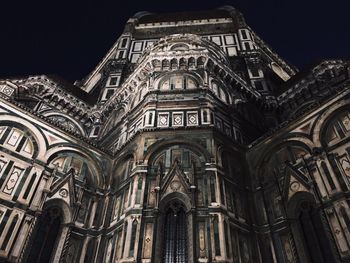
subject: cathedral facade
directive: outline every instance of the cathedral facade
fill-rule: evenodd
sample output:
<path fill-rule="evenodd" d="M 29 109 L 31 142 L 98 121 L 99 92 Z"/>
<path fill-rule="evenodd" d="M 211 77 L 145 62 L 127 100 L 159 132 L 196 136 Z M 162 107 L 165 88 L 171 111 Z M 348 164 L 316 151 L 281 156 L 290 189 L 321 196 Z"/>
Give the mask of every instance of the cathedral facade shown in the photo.
<path fill-rule="evenodd" d="M 278 56 L 246 23 L 241 13 L 233 7 L 226 6 L 210 11 L 165 14 L 137 13 L 127 21 L 124 31 L 104 58 L 86 78 L 71 85 L 56 76 L 33 76 L 0 80 L 0 262 L 23 262 L 110 263 L 115 262 L 172 263 L 216 262 L 247 263 L 315 263 L 350 262 L 350 141 L 350 62 L 345 60 L 327 60 L 301 72 Z"/>

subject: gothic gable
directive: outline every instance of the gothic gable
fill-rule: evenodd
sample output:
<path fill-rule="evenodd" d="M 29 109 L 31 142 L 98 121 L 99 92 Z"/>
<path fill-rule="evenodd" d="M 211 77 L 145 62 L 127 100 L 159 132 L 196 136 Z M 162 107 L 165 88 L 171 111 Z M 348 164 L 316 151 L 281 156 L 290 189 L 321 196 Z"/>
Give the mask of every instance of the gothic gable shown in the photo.
<path fill-rule="evenodd" d="M 309 191 L 310 187 L 309 182 L 310 184 L 310 180 L 298 169 L 292 165 L 288 163 L 287 163 L 284 169 L 284 173 L 282 186 L 284 197 L 285 195 L 285 200 L 288 200 L 293 195 L 297 192 L 302 191 Z"/>
<path fill-rule="evenodd" d="M 61 178 L 55 181 L 52 185 L 50 189 L 50 192 L 48 196 L 48 200 L 53 199 L 63 199 L 69 206 L 73 206 L 76 202 L 77 198 L 76 194 L 75 185 L 76 185 L 74 177 L 74 170 L 70 169 L 67 174 L 66 174 Z"/>
<path fill-rule="evenodd" d="M 162 178 L 161 185 L 161 192 L 163 195 L 166 194 L 173 192 L 178 192 L 189 193 L 190 189 L 190 183 L 189 179 L 185 173 L 181 170 L 180 164 L 176 160 L 168 173 Z"/>

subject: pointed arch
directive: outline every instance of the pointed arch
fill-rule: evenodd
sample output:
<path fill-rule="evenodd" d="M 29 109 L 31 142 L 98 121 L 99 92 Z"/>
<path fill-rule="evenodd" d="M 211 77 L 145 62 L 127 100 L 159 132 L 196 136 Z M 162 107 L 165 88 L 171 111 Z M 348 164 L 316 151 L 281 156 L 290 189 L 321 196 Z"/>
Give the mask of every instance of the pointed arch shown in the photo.
<path fill-rule="evenodd" d="M 79 135 L 85 136 L 87 135 L 85 130 L 83 128 L 80 123 L 79 123 L 73 118 L 65 114 L 59 113 L 61 112 L 55 112 L 51 111 L 49 112 L 45 112 L 44 116 L 48 118 L 49 120 L 53 121 L 58 122 L 66 128 L 76 132 L 81 134 Z"/>
<path fill-rule="evenodd" d="M 312 139 L 315 144 L 316 147 L 322 147 L 324 144 L 325 133 L 327 129 L 328 125 L 332 120 L 332 118 L 346 108 L 350 108 L 350 101 L 348 98 L 347 100 L 337 101 L 337 103 L 331 106 L 318 117 L 313 126 L 312 133 Z"/>
<path fill-rule="evenodd" d="M 299 259 L 305 260 L 305 262 L 321 262 L 319 263 L 338 262 L 332 248 L 336 244 L 331 244 L 334 242 L 331 237 L 327 234 L 326 230 L 329 226 L 326 220 L 325 221 L 323 210 L 318 209 L 315 196 L 309 192 L 298 192 L 291 197 L 287 204 L 287 215 L 291 222 L 291 227 L 292 233 L 296 246 Z"/>
<path fill-rule="evenodd" d="M 175 139 L 160 140 L 148 147 L 147 151 L 144 156 L 144 160 L 146 164 L 149 164 L 149 161 L 152 160 L 155 155 L 156 154 L 165 149 L 172 146 L 176 145 L 180 147 L 186 148 L 192 151 L 196 154 L 201 157 L 201 162 L 210 162 L 211 160 L 211 154 L 207 151 L 208 150 L 198 143 L 195 143 L 184 138 L 173 138 Z"/>
<path fill-rule="evenodd" d="M 112 169 L 113 173 L 111 177 L 109 180 L 110 187 L 113 189 L 117 189 L 119 187 L 119 183 L 126 179 L 127 179 L 135 165 L 136 156 L 135 156 L 134 152 L 129 151 L 119 156 L 119 157 L 115 162 Z"/>
<path fill-rule="evenodd" d="M 73 147 L 66 145 L 59 145 L 48 150 L 45 157 L 45 163 L 49 164 L 56 158 L 60 156 L 68 156 L 72 154 L 75 155 L 80 156 L 84 159 L 85 159 L 89 169 L 91 170 L 91 178 L 86 178 L 89 185 L 98 188 L 102 188 L 106 185 L 104 185 L 105 181 L 104 174 L 101 168 L 100 163 L 99 161 L 90 154 L 88 152 L 84 151 L 81 149 Z"/>
<path fill-rule="evenodd" d="M 29 263 L 34 262 L 43 263 L 52 261 L 56 254 L 60 254 L 62 248 L 56 244 L 61 240 L 65 240 L 66 236 L 66 232 L 62 231 L 63 227 L 63 224 L 71 223 L 72 219 L 72 212 L 66 203 L 61 200 L 56 199 L 52 199 L 45 203 L 44 205 L 42 214 L 40 215 L 36 224 L 36 230 L 33 239 L 34 241 L 29 249 L 28 256 L 26 262 Z"/>
<path fill-rule="evenodd" d="M 194 237 L 191 224 L 193 224 L 193 220 L 191 212 L 191 202 L 188 196 L 179 192 L 173 192 L 163 197 L 160 202 L 159 207 L 160 213 L 157 220 L 158 222 L 158 229 L 161 231 L 157 231 L 156 246 L 160 248 L 155 253 L 155 258 L 156 262 L 187 262 L 187 258 L 191 258 L 191 249 L 189 249 L 193 244 L 193 239 Z M 175 261 L 175 258 L 182 259 L 181 261 Z"/>
<path fill-rule="evenodd" d="M 274 143 L 262 145 L 259 147 L 263 148 L 259 150 L 259 155 L 252 164 L 252 169 L 256 169 L 256 171 L 262 171 L 261 168 L 263 168 L 268 161 L 275 153 L 278 149 L 282 149 L 284 147 L 291 146 L 295 146 L 299 147 L 303 149 L 308 153 L 311 153 L 313 148 L 315 147 L 313 142 L 308 138 L 306 136 L 302 136 L 293 134 L 290 134 L 288 137 L 282 138 L 273 142 Z"/>

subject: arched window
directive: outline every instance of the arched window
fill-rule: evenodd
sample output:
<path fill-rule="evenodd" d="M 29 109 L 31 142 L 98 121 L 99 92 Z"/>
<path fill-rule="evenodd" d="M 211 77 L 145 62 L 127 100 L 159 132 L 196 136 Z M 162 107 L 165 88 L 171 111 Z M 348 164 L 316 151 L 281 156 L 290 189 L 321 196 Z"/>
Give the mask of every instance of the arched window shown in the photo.
<path fill-rule="evenodd" d="M 74 153 L 62 153 L 52 161 L 51 161 L 50 165 L 56 168 L 58 172 L 65 173 L 66 173 L 72 168 L 73 168 L 75 173 L 75 177 L 80 180 L 84 180 L 86 178 L 93 178 L 92 174 L 93 174 L 92 170 L 89 164 L 91 162 L 84 157 Z"/>
<path fill-rule="evenodd" d="M 68 118 L 67 117 L 56 114 L 52 114 L 52 115 L 47 116 L 48 119 L 54 122 L 58 123 L 65 128 L 73 132 L 75 132 L 79 134 L 82 134 L 82 128 L 76 123 Z"/>
<path fill-rule="evenodd" d="M 187 262 L 187 227 L 186 216 L 185 211 L 181 204 L 175 202 L 170 205 L 165 215 L 164 232 L 163 263 L 183 263 Z"/>
<path fill-rule="evenodd" d="M 34 154 L 35 149 L 37 145 L 37 144 L 33 139 L 29 132 L 26 132 L 21 129 L 15 128 L 17 127 L 4 126 L 0 126 L 0 142 L 4 147 L 16 152 L 17 152 L 27 157 L 32 157 Z"/>
<path fill-rule="evenodd" d="M 215 80 L 211 82 L 211 88 L 214 94 L 222 101 L 226 103 L 229 103 L 230 99 L 229 100 L 229 96 L 224 87 L 217 82 Z"/>
<path fill-rule="evenodd" d="M 350 116 L 349 111 L 345 111 L 338 115 L 333 118 L 333 119 L 328 126 L 326 130 L 326 134 L 325 139 L 327 144 L 335 143 L 336 142 L 350 135 Z"/>
<path fill-rule="evenodd" d="M 276 151 L 271 160 L 274 164 L 283 164 L 287 162 L 294 164 L 298 163 L 303 157 L 303 156 L 307 154 L 306 150 L 298 146 L 287 146 L 280 149 Z"/>
<path fill-rule="evenodd" d="M 174 145 L 162 151 L 155 156 L 152 162 L 152 168 L 155 173 L 160 165 L 162 168 L 164 173 L 167 173 L 173 165 L 176 160 L 180 164 L 182 168 L 185 173 L 193 171 L 192 170 L 195 166 L 197 173 L 200 170 L 202 161 L 200 157 L 195 153 L 189 149 L 182 147 L 179 145 Z"/>
<path fill-rule="evenodd" d="M 121 162 L 119 162 L 116 172 L 116 176 L 119 177 L 124 180 L 128 178 L 128 176 L 133 168 L 134 164 L 134 161 L 133 156 L 129 155 L 128 156 L 124 158 Z"/>
<path fill-rule="evenodd" d="M 168 76 L 162 79 L 160 83 L 160 90 L 180 90 L 193 89 L 198 88 L 198 84 L 196 80 L 193 77 L 185 75 L 181 74 L 183 75 L 174 75 Z"/>
<path fill-rule="evenodd" d="M 278 149 L 273 149 L 268 161 L 266 161 L 264 165 L 264 169 L 261 169 L 261 172 L 263 184 L 266 183 L 276 182 L 276 180 L 280 179 L 285 175 L 287 167 L 290 169 L 300 172 L 308 176 L 306 168 L 302 168 L 304 161 L 303 162 L 304 157 L 309 155 L 308 149 L 301 146 L 303 145 L 296 145 L 292 142 L 286 145 L 281 145 Z"/>

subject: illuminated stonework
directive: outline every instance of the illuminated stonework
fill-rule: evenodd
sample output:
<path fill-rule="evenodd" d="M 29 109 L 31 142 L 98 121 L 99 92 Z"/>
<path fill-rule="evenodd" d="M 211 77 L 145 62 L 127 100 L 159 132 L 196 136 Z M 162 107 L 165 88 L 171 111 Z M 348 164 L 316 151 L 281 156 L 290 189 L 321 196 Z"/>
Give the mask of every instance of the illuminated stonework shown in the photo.
<path fill-rule="evenodd" d="M 0 262 L 155 262 L 191 263 L 198 262 L 268 263 L 275 262 L 350 262 L 350 211 L 349 207 L 350 167 L 350 117 L 349 62 L 344 60 L 327 60 L 301 74 L 277 55 L 247 26 L 242 15 L 235 8 L 226 6 L 216 10 L 175 14 L 138 13 L 127 21 L 124 31 L 108 53 L 86 78 L 72 85 L 52 76 L 32 76 L 25 78 L 0 80 Z"/>

